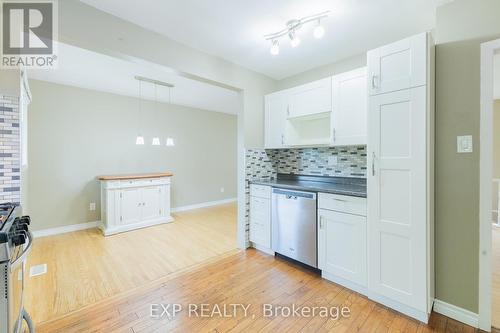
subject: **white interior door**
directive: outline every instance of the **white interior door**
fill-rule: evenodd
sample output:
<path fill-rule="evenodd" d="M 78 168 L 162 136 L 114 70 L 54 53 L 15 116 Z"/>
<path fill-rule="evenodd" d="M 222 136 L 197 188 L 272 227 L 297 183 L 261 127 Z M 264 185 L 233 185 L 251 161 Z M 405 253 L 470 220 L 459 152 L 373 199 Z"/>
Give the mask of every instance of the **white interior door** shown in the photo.
<path fill-rule="evenodd" d="M 285 142 L 285 130 L 286 120 L 287 104 L 288 102 L 284 92 L 269 94 L 265 96 L 265 144 L 266 148 L 280 148 L 284 146 Z"/>
<path fill-rule="evenodd" d="M 332 138 L 332 145 L 361 145 L 366 144 L 367 130 L 367 95 L 366 66 L 359 69 L 337 75 L 333 77 L 333 106 L 332 127 L 333 131 Z"/>
<path fill-rule="evenodd" d="M 426 86 L 371 97 L 369 115 L 369 156 L 368 199 L 369 271 L 369 286 L 371 290 L 383 296 L 422 311 L 426 311 L 426 272 L 427 268 L 426 261 L 426 138 Z"/>
<path fill-rule="evenodd" d="M 121 190 L 121 208 L 120 223 L 124 225 L 129 224 L 137 223 L 141 221 L 141 192 L 140 188 L 128 188 Z"/>
<path fill-rule="evenodd" d="M 320 209 L 319 214 L 318 253 L 318 267 L 324 271 L 360 285 L 366 286 L 367 282 L 366 235 L 366 217 Z"/>
<path fill-rule="evenodd" d="M 426 68 L 427 60 L 427 33 L 422 33 L 382 47 L 368 52 L 368 62 L 369 90 L 371 95 L 391 92 L 410 88 L 425 85 L 427 72 Z"/>
<path fill-rule="evenodd" d="M 161 187 L 157 186 L 150 186 L 142 188 L 142 219 L 147 220 L 156 219 L 160 217 L 162 213 L 161 210 L 162 206 L 161 201 Z"/>

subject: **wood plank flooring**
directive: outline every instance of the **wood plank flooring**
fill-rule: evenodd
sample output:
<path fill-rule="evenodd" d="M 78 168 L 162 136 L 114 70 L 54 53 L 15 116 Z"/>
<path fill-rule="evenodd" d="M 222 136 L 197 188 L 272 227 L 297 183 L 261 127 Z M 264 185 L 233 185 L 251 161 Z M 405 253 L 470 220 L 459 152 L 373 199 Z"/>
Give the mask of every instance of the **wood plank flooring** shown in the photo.
<path fill-rule="evenodd" d="M 280 259 L 269 256 L 255 250 L 246 250 L 223 256 L 206 264 L 164 278 L 125 294 L 113 297 L 58 319 L 38 325 L 38 333 L 51 332 L 126 332 L 130 333 L 151 332 L 410 332 L 475 332 L 475 329 L 438 314 L 432 315 L 429 325 L 425 325 L 371 301 L 365 297 L 321 278 L 317 275 Z M 350 316 L 336 320 L 319 316 L 311 317 L 302 316 L 285 318 L 281 316 L 267 317 L 263 315 L 262 306 L 266 303 L 277 305 L 318 306 L 346 306 L 350 308 Z M 188 303 L 218 305 L 235 303 L 250 304 L 247 317 L 242 310 L 233 317 L 224 317 L 201 318 L 194 315 L 189 316 Z M 178 303 L 183 305 L 183 310 L 170 318 L 156 319 L 150 317 L 151 304 L 169 304 Z"/>
<path fill-rule="evenodd" d="M 493 249 L 492 262 L 492 326 L 500 329 L 500 227 L 493 227 L 492 234 L 492 245 Z"/>
<path fill-rule="evenodd" d="M 172 273 L 200 263 L 224 253 L 236 249 L 236 204 L 218 206 L 174 214 L 176 220 L 172 223 L 105 237 L 96 229 L 92 229 L 60 235 L 35 239 L 33 250 L 30 255 L 27 267 L 44 263 L 48 264 L 48 272 L 44 275 L 27 279 L 25 305 L 36 323 L 47 321 L 110 297 L 133 289 Z"/>

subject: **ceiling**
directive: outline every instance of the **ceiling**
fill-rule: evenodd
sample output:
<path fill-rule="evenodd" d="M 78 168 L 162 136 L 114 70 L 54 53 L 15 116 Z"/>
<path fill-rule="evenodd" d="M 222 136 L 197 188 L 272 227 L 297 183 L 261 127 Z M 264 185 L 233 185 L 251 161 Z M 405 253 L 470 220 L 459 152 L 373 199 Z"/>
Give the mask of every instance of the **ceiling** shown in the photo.
<path fill-rule="evenodd" d="M 128 96 L 139 97 L 139 82 L 133 77 L 142 76 L 176 85 L 169 92 L 169 88 L 158 85 L 156 91 L 157 101 L 187 106 L 206 110 L 233 114 L 237 114 L 240 104 L 238 92 L 209 84 L 186 78 L 175 73 L 172 69 L 146 62 L 132 62 L 97 53 L 65 44 L 60 43 L 58 47 L 58 68 L 49 70 L 33 69 L 28 74 L 29 78 L 84 88 Z M 141 90 L 142 99 L 155 100 L 155 86 L 150 83 L 142 83 Z"/>
<path fill-rule="evenodd" d="M 330 63 L 363 53 L 368 50 L 414 34 L 433 29 L 435 25 L 435 10 L 437 6 L 451 0 L 256 0 L 212 0 L 208 1 L 192 0 L 142 0 L 139 6 L 136 0 L 80 0 L 87 4 L 192 47 L 277 79 L 281 79 L 315 67 Z M 281 39 L 279 56 L 271 56 L 269 52 L 270 42 L 264 40 L 263 35 L 281 30 L 288 20 L 318 13 L 328 10 L 333 12 L 323 23 L 327 34 L 319 41 L 312 37 L 313 23 L 303 27 L 298 34 L 302 41 L 299 47 L 292 49 L 287 39 Z"/>

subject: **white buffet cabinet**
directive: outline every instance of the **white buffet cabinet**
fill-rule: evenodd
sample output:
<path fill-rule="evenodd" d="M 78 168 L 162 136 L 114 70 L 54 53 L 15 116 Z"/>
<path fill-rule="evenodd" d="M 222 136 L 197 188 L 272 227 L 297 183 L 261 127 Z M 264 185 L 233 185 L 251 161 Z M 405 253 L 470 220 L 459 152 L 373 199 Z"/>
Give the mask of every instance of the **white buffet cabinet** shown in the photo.
<path fill-rule="evenodd" d="M 135 229 L 142 228 L 159 224 L 173 222 L 170 209 L 170 191 L 171 175 L 167 174 L 150 174 L 152 175 L 120 176 L 102 176 L 97 178 L 101 181 L 101 228 L 105 236 Z"/>

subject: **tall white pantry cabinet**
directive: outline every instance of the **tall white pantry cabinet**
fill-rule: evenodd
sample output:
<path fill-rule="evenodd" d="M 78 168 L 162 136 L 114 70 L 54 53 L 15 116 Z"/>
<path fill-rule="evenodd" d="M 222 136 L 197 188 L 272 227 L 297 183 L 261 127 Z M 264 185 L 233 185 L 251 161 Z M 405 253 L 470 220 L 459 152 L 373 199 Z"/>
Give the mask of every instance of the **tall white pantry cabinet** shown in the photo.
<path fill-rule="evenodd" d="M 368 52 L 368 89 L 369 93 L 368 132 L 368 173 L 367 177 L 368 195 L 368 288 L 373 299 L 419 320 L 427 322 L 434 301 L 434 209 L 433 205 L 434 197 L 434 50 L 432 38 L 429 33 L 423 33 Z"/>

